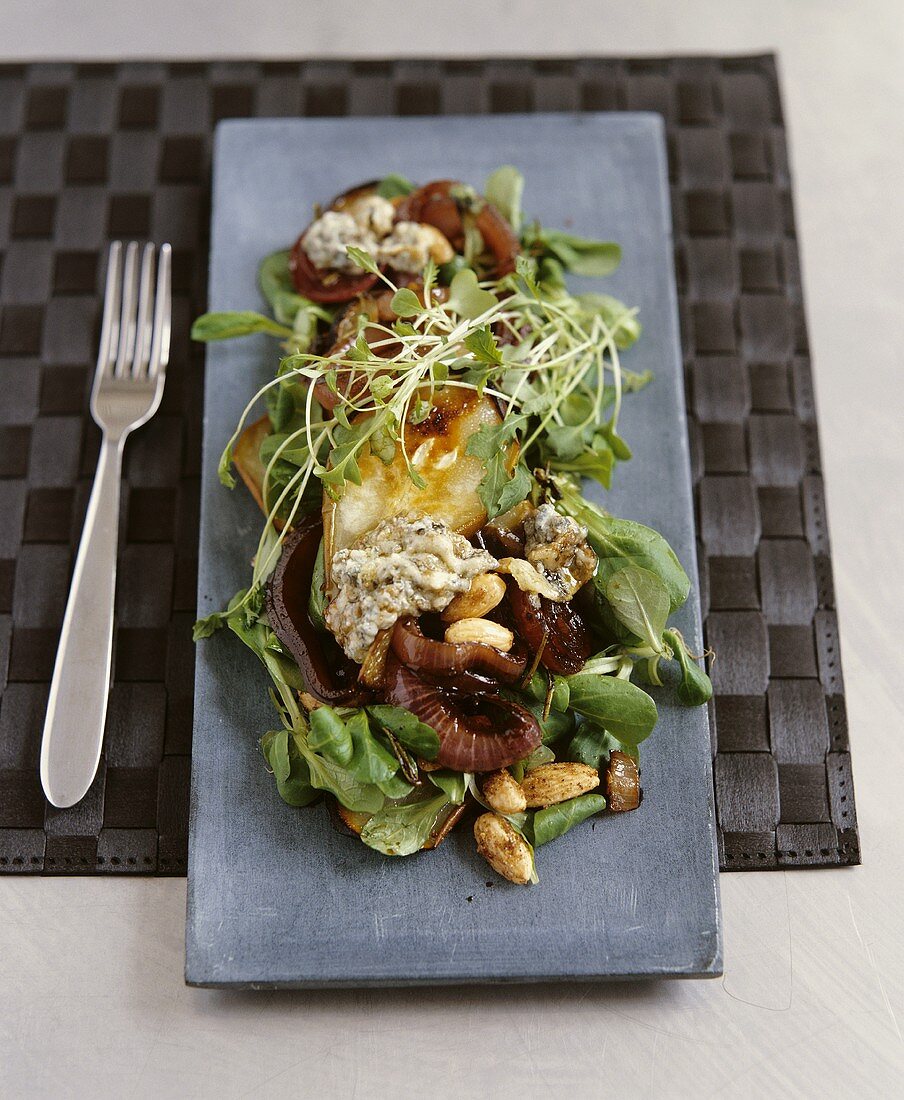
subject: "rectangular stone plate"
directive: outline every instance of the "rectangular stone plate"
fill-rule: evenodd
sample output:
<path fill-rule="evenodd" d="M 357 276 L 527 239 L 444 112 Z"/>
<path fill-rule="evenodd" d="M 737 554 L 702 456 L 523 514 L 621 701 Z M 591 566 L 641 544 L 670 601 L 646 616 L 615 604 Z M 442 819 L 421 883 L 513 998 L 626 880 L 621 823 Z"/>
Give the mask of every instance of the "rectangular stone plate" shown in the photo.
<path fill-rule="evenodd" d="M 191 985 L 242 988 L 714 976 L 721 972 L 721 937 L 709 732 L 705 708 L 685 709 L 664 689 L 658 695 L 660 723 L 642 750 L 644 800 L 636 812 L 589 821 L 538 853 L 539 886 L 524 889 L 499 880 L 477 854 L 469 829 L 457 831 L 436 851 L 401 860 L 384 857 L 334 830 L 323 805 L 298 811 L 282 803 L 257 748 L 258 738 L 276 722 L 263 673 L 252 655 L 225 631 L 199 646 L 196 680 L 190 838 L 186 978 Z M 230 121 L 220 124 L 216 140 L 209 306 L 213 310 L 260 308 L 255 269 L 263 255 L 290 244 L 310 218 L 312 205 L 362 181 L 397 171 L 419 182 L 446 176 L 480 184 L 498 164 L 515 163 L 526 176 L 525 210 L 548 225 L 622 243 L 624 259 L 617 273 L 605 280 L 580 280 L 582 289 L 601 289 L 639 306 L 645 332 L 623 365 L 656 374 L 647 390 L 626 400 L 620 429 L 635 450 L 634 459 L 618 469 L 612 493 L 593 487 L 588 494 L 615 513 L 652 524 L 667 536 L 696 584 L 694 527 L 662 119 L 644 114 Z M 228 493 L 217 481 L 217 459 L 248 399 L 272 374 L 279 350 L 273 340 L 252 338 L 209 347 L 206 384 L 198 614 L 220 608 L 247 582 L 261 517 L 243 488 Z M 703 649 L 697 589 L 676 620 L 694 650 Z"/>

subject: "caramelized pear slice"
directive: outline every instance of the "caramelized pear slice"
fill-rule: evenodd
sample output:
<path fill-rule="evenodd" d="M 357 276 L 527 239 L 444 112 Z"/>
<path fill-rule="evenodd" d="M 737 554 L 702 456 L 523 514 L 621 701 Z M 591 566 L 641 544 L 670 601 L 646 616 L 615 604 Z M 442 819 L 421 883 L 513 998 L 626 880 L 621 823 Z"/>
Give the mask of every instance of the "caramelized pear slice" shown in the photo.
<path fill-rule="evenodd" d="M 476 490 L 485 473 L 481 459 L 466 453 L 468 439 L 483 426 L 499 424 L 501 418 L 494 401 L 471 390 L 450 386 L 436 393 L 432 412 L 419 424 L 407 424 L 405 432 L 405 447 L 412 465 L 427 484 L 421 490 L 410 477 L 399 445 L 393 462 L 388 465 L 365 447 L 358 460 L 362 484 L 346 483 L 342 498 L 336 503 L 325 493 L 323 510 L 325 562 L 330 563 L 336 552 L 350 546 L 384 519 L 408 513 L 427 514 L 465 536 L 473 535 L 485 522 L 488 515 Z"/>
<path fill-rule="evenodd" d="M 265 471 L 265 467 L 260 458 L 260 448 L 264 439 L 271 431 L 269 416 L 265 415 L 247 426 L 240 435 L 234 447 L 233 460 L 235 467 L 252 496 L 262 511 L 267 514 L 264 506 L 262 488 Z"/>

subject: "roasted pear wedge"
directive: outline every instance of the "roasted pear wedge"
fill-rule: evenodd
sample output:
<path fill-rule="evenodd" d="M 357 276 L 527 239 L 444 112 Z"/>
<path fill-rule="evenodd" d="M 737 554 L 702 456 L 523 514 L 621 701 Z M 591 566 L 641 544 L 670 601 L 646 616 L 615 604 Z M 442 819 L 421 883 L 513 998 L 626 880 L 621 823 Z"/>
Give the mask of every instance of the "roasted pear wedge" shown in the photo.
<path fill-rule="evenodd" d="M 269 416 L 265 415 L 247 426 L 237 440 L 233 454 L 233 461 L 236 469 L 255 501 L 266 515 L 267 510 L 264 506 L 262 489 L 265 469 L 260 457 L 260 450 L 263 439 L 272 431 Z"/>
<path fill-rule="evenodd" d="M 340 500 L 335 502 L 325 493 L 323 509 L 325 562 L 330 564 L 336 552 L 348 547 L 385 518 L 411 513 L 427 514 L 465 536 L 473 535 L 486 521 L 487 513 L 477 491 L 485 471 L 480 459 L 466 453 L 468 439 L 483 426 L 497 424 L 502 420 L 494 401 L 469 389 L 449 386 L 435 394 L 433 410 L 423 422 L 406 426 L 405 447 L 412 465 L 427 484 L 420 490 L 411 479 L 399 446 L 393 463 L 385 464 L 378 456 L 367 452 L 359 458 L 361 485 L 347 482 Z M 515 462 L 516 454 L 512 448 L 509 461 Z"/>

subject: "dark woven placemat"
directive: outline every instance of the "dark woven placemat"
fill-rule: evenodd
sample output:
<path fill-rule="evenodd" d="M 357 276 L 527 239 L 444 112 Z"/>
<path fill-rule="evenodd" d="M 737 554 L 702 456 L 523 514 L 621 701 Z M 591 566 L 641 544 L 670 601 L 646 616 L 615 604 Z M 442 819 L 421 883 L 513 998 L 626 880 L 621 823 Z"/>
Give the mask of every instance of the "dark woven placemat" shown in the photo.
<path fill-rule="evenodd" d="M 191 728 L 199 466 L 203 353 L 187 341 L 189 322 L 205 306 L 210 138 L 216 121 L 235 116 L 471 113 L 547 110 L 655 110 L 668 122 L 676 251 L 698 509 L 706 634 L 713 649 L 715 779 L 723 869 L 857 863 L 859 856 L 822 484 L 781 106 L 771 57 L 723 59 L 70 65 L 0 66 L 0 812 L 0 872 L 183 874 L 185 869 Z M 104 759 L 89 796 L 73 810 L 55 810 L 43 798 L 37 772 L 40 734 L 56 643 L 99 441 L 86 409 L 99 321 L 99 288 L 106 245 L 111 238 L 147 238 L 174 246 L 174 347 L 162 411 L 127 445 L 113 685 Z"/>

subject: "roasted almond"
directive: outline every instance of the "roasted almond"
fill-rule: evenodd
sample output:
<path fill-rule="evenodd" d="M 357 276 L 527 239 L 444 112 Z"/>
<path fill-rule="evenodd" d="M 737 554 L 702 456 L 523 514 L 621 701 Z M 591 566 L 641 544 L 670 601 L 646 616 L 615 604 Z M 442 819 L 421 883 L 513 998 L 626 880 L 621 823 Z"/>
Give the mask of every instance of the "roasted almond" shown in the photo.
<path fill-rule="evenodd" d="M 529 846 L 507 820 L 495 813 L 487 813 L 482 815 L 475 821 L 474 832 L 478 850 L 496 872 L 513 883 L 525 885 L 530 881 L 532 870 L 532 858 Z"/>
<path fill-rule="evenodd" d="M 507 769 L 502 769 L 491 773 L 484 778 L 481 785 L 483 796 L 487 804 L 495 811 L 502 814 L 513 814 L 523 812 L 527 806 L 524 790 Z"/>
<path fill-rule="evenodd" d="M 512 632 L 500 624 L 484 618 L 467 618 L 455 622 L 449 625 L 445 631 L 444 636 L 445 641 L 453 643 L 481 643 L 492 647 L 506 654 L 512 647 L 514 643 L 514 636 Z"/>
<path fill-rule="evenodd" d="M 521 783 L 528 808 L 539 808 L 566 801 L 588 792 L 599 786 L 600 778 L 596 769 L 585 764 L 569 762 L 543 764 L 528 772 Z"/>
<path fill-rule="evenodd" d="M 442 613 L 441 618 L 449 623 L 470 618 L 481 618 L 501 602 L 506 592 L 505 582 L 496 574 L 483 573 L 474 577 L 470 589 L 466 592 L 456 595 Z"/>

